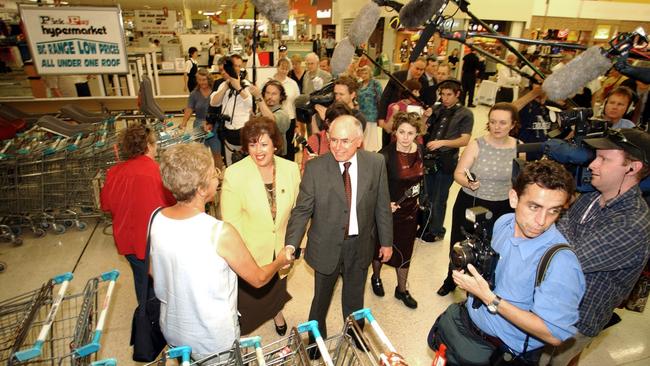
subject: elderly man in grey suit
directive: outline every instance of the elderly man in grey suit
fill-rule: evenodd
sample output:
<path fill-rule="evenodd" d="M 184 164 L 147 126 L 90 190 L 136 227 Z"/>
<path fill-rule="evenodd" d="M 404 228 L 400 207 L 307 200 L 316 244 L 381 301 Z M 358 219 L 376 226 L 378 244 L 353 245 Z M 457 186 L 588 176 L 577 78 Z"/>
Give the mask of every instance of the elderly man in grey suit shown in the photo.
<path fill-rule="evenodd" d="M 380 244 L 378 256 L 384 262 L 389 260 L 392 254 L 392 218 L 385 163 L 382 156 L 376 153 L 358 150 L 363 140 L 362 124 L 354 117 L 345 115 L 335 119 L 329 129 L 330 152 L 308 162 L 301 182 L 296 205 L 292 211 L 287 230 L 285 244 L 298 249 L 306 230 L 307 224 L 311 218 L 305 257 L 306 261 L 315 270 L 315 291 L 310 310 L 309 319 L 318 321 L 320 332 L 326 337 L 326 319 L 334 288 L 339 276 L 343 277 L 342 310 L 344 319 L 354 311 L 363 308 L 365 284 L 369 265 L 374 256 L 376 241 Z"/>

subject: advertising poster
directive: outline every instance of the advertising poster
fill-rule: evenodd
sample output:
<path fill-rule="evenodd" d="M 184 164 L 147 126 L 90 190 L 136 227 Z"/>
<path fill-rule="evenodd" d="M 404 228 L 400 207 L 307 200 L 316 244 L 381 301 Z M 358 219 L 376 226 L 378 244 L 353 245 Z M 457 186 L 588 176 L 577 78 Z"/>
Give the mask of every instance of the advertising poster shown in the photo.
<path fill-rule="evenodd" d="M 91 74 L 123 74 L 128 73 L 128 67 L 121 12 L 118 7 L 44 7 L 20 5 L 19 9 L 34 63 L 40 75 Z"/>

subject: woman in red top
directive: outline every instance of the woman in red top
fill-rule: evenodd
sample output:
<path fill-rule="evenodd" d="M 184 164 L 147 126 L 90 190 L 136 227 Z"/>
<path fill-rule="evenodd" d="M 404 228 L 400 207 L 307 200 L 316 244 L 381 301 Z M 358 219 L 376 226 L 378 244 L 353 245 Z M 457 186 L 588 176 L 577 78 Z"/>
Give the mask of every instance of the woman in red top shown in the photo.
<path fill-rule="evenodd" d="M 171 206 L 176 202 L 172 194 L 163 186 L 158 164 L 155 160 L 157 147 L 155 131 L 141 125 L 128 127 L 120 137 L 120 152 L 129 159 L 111 168 L 108 172 L 105 184 L 102 189 L 100 198 L 102 210 L 110 212 L 112 216 L 114 239 L 119 254 L 124 255 L 129 262 L 133 272 L 136 295 L 138 299 L 143 298 L 148 282 L 148 271 L 144 265 L 148 223 L 152 212 L 157 208 L 163 206 Z"/>

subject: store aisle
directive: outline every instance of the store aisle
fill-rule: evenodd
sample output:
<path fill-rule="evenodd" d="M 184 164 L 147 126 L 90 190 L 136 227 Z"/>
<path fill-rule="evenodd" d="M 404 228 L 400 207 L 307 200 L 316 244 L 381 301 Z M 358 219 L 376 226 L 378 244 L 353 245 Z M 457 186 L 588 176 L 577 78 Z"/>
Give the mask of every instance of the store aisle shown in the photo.
<path fill-rule="evenodd" d="M 72 229 L 61 235 L 49 234 L 43 238 L 33 239 L 26 235 L 24 246 L 14 247 L 6 243 L 0 243 L 0 261 L 8 263 L 5 272 L 0 274 L 0 301 L 40 286 L 46 279 L 61 272 L 72 271 L 76 264 L 75 277 L 70 292 L 80 291 L 86 279 L 102 272 L 115 268 L 121 272 L 116 289 L 100 352 L 100 358 L 115 357 L 120 365 L 132 365 L 129 343 L 132 315 L 136 303 L 130 267 L 124 258 L 116 253 L 112 237 L 103 233 L 104 226 L 100 224 L 91 226 L 83 233 Z M 448 235 L 443 242 L 429 244 L 417 241 L 409 278 L 409 290 L 419 304 L 418 309 L 412 311 L 392 296 L 396 284 L 395 273 L 392 268 L 384 266 L 382 274 L 386 296 L 380 299 L 373 294 L 368 283 L 365 294 L 365 302 L 398 350 L 412 366 L 429 366 L 433 356 L 426 344 L 426 336 L 436 317 L 453 301 L 460 301 L 464 295 L 460 291 L 443 298 L 434 294 L 446 273 L 448 246 Z M 580 365 L 650 365 L 650 310 L 642 314 L 618 309 L 622 322 L 604 332 L 584 354 Z M 313 291 L 313 273 L 303 260 L 299 260 L 289 278 L 288 288 L 293 297 L 286 307 L 284 313 L 289 325 L 293 326 L 306 320 Z M 329 313 L 328 324 L 328 334 L 338 334 L 342 326 L 340 301 L 341 287 L 339 281 Z M 473 136 L 481 136 L 484 132 L 487 108 L 482 106 L 473 109 L 476 117 Z M 263 343 L 269 343 L 277 339 L 271 320 L 257 330 L 254 334 L 262 336 Z M 459 186 L 454 185 L 450 194 L 446 226 L 450 225 L 451 210 Z"/>

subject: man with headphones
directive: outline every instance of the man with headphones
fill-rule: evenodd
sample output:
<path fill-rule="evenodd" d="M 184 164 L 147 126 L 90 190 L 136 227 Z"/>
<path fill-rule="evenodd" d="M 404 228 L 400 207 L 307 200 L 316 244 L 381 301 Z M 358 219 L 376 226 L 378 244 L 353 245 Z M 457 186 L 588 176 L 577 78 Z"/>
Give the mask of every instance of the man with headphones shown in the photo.
<path fill-rule="evenodd" d="M 427 131 L 424 137 L 424 142 L 426 149 L 424 157 L 425 165 L 425 183 L 429 201 L 430 211 L 427 228 L 423 233 L 422 239 L 427 242 L 435 242 L 443 239 L 445 232 L 443 225 L 446 209 L 446 205 L 450 187 L 453 182 L 453 174 L 458 161 L 459 148 L 465 146 L 469 143 L 474 123 L 473 115 L 470 110 L 459 103 L 462 89 L 459 81 L 455 79 L 447 79 L 439 84 L 438 89 L 441 103 L 434 106 L 432 115 L 427 122 Z M 441 288 L 445 296 L 450 290 Z"/>
<path fill-rule="evenodd" d="M 636 98 L 634 91 L 627 87 L 623 86 L 619 86 L 611 91 L 607 96 L 604 102 L 603 117 L 609 124 L 609 128 L 632 128 L 636 125 L 631 121 L 622 117 L 634 108 L 633 104 Z"/>
<path fill-rule="evenodd" d="M 650 136 L 647 132 L 634 128 L 630 129 L 610 129 L 602 138 L 584 139 L 585 143 L 596 150 L 596 157 L 589 166 L 592 173 L 591 183 L 598 191 L 582 194 L 558 223 L 558 228 L 572 246 L 580 262 L 586 281 L 586 291 L 579 308 L 580 316 L 576 325 L 578 332 L 575 337 L 556 348 L 548 348 L 539 364 L 566 365 L 574 358 L 578 358 L 580 353 L 601 331 L 611 318 L 615 308 L 625 300 L 639 277 L 650 253 L 650 210 L 642 197 L 639 182 L 650 173 Z"/>

